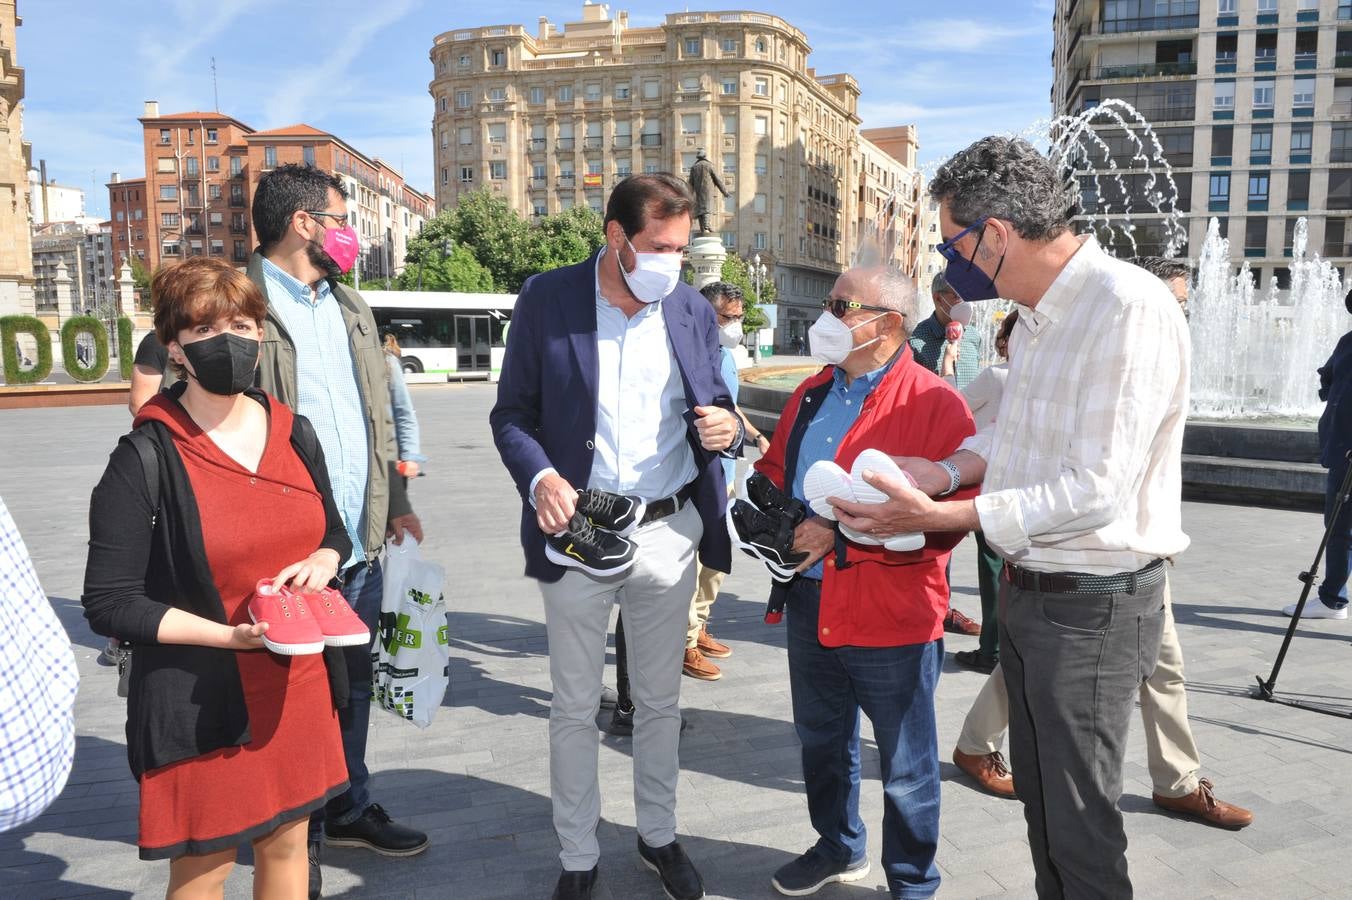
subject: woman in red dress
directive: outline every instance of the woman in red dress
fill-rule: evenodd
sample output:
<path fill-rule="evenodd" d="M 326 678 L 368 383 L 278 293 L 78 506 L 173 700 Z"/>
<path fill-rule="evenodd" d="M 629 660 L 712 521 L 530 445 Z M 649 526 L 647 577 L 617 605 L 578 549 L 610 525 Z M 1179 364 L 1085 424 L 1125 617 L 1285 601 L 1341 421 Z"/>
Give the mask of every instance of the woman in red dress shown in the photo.
<path fill-rule="evenodd" d="M 330 493 L 323 458 L 307 422 L 252 386 L 266 302 L 247 277 L 215 259 L 191 259 L 158 273 L 152 286 L 156 332 L 187 379 L 144 404 L 133 425 L 154 442 L 120 441 L 91 500 L 90 549 L 83 602 L 94 632 L 128 641 L 134 646 L 127 726 L 129 761 L 141 788 L 139 852 L 144 859 L 170 859 L 169 898 L 220 897 L 240 844 L 253 843 L 256 897 L 303 898 L 307 892 L 307 816 L 348 785 L 335 706 L 346 702 L 345 667 L 327 665 L 325 655 L 279 656 L 262 648 L 267 624 L 252 622 L 247 608 L 256 583 L 266 577 L 299 591 L 316 591 L 330 582 L 351 547 Z"/>

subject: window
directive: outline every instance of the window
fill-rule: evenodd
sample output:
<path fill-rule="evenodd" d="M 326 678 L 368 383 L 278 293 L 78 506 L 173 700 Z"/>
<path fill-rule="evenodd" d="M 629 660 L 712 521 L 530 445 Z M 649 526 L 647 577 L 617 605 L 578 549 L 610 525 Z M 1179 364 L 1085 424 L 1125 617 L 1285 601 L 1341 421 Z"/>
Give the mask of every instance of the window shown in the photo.
<path fill-rule="evenodd" d="M 1308 124 L 1292 125 L 1291 133 L 1290 152 L 1294 155 L 1311 153 L 1313 125 Z"/>
<path fill-rule="evenodd" d="M 1211 155 L 1214 159 L 1219 157 L 1227 160 L 1232 156 L 1233 138 L 1233 126 L 1213 126 L 1211 137 Z"/>
<path fill-rule="evenodd" d="M 721 49 L 724 54 L 732 54 L 736 52 L 737 48 L 737 42 L 735 38 L 723 38 L 721 42 Z"/>
<path fill-rule="evenodd" d="M 1307 76 L 1293 78 L 1293 107 L 1310 107 L 1314 106 L 1315 78 Z"/>
<path fill-rule="evenodd" d="M 761 97 L 770 97 L 769 78 L 757 77 L 754 83 L 754 95 Z"/>
<path fill-rule="evenodd" d="M 441 170 L 441 182 L 444 186 L 449 183 L 449 169 L 444 166 Z"/>
<path fill-rule="evenodd" d="M 754 213 L 763 214 L 767 212 L 767 196 L 763 193 L 758 193 L 754 195 L 752 207 Z"/>
<path fill-rule="evenodd" d="M 460 166 L 460 184 L 472 184 L 474 179 L 473 167 L 467 166 Z"/>
<path fill-rule="evenodd" d="M 1250 154 L 1270 156 L 1272 147 L 1272 124 L 1254 124 L 1251 129 Z"/>
<path fill-rule="evenodd" d="M 645 160 L 643 170 L 645 174 L 654 174 L 660 172 L 659 164 L 657 161 L 649 160 Z"/>
<path fill-rule="evenodd" d="M 1253 204 L 1267 204 L 1269 195 L 1269 175 L 1265 172 L 1250 173 L 1248 180 L 1248 203 Z"/>
<path fill-rule="evenodd" d="M 124 211 L 118 209 L 115 214 L 115 221 L 119 222 L 123 222 L 125 217 Z"/>
<path fill-rule="evenodd" d="M 458 145 L 463 146 L 467 146 L 471 145 L 473 141 L 472 134 L 472 128 L 469 126 L 460 126 L 457 130 Z"/>
<path fill-rule="evenodd" d="M 1277 32 L 1260 32 L 1256 35 L 1255 44 L 1255 63 L 1269 63 L 1268 69 L 1271 70 L 1271 65 L 1275 60 L 1277 52 Z"/>
<path fill-rule="evenodd" d="M 468 90 L 458 90 L 455 95 L 455 105 L 457 109 L 468 109 L 471 104 L 471 92 Z"/>
<path fill-rule="evenodd" d="M 1274 106 L 1275 88 L 1275 81 L 1271 79 L 1262 79 L 1254 81 L 1253 94 L 1253 108 L 1258 109 L 1270 109 Z"/>
<path fill-rule="evenodd" d="M 736 247 L 736 234 L 732 231 L 723 231 L 721 234 L 723 246 L 726 248 L 731 249 Z"/>
<path fill-rule="evenodd" d="M 1293 170 L 1288 173 L 1288 197 L 1287 204 L 1289 209 L 1296 210 L 1308 210 L 1309 199 L 1310 175 L 1310 170 Z"/>
<path fill-rule="evenodd" d="M 702 115 L 697 113 L 695 114 L 685 114 L 681 115 L 681 134 L 700 134 L 702 130 Z"/>
<path fill-rule="evenodd" d="M 211 184 L 208 186 L 210 199 L 215 200 L 222 200 L 222 186 L 219 184 Z"/>
<path fill-rule="evenodd" d="M 630 160 L 626 159 L 616 160 L 616 178 L 624 178 L 632 175 L 632 168 Z"/>
<path fill-rule="evenodd" d="M 506 139 L 506 123 L 491 123 L 487 126 L 488 142 L 496 144 L 505 143 Z"/>
<path fill-rule="evenodd" d="M 646 147 L 649 146 L 661 146 L 662 141 L 660 120 L 654 119 L 649 119 L 644 122 L 641 138 L 641 144 Z"/>
<path fill-rule="evenodd" d="M 700 91 L 701 87 L 700 78 L 697 76 L 688 76 L 682 79 L 681 86 L 682 91 L 688 93 L 694 93 Z"/>
<path fill-rule="evenodd" d="M 447 100 L 445 96 L 439 96 L 438 99 L 438 105 L 439 111 L 444 112 L 447 110 Z"/>
<path fill-rule="evenodd" d="M 209 144 L 214 144 L 218 143 L 218 129 L 214 128 L 209 128 L 205 130 L 206 138 L 206 142 Z"/>
<path fill-rule="evenodd" d="M 1236 4 L 1237 0 L 1218 0 L 1218 14 L 1236 14 Z"/>
<path fill-rule="evenodd" d="M 159 199 L 162 201 L 172 201 L 178 199 L 178 193 L 177 186 L 173 185 L 161 185 L 159 188 Z"/>
<path fill-rule="evenodd" d="M 563 85 L 558 88 L 557 96 L 558 102 L 573 102 L 574 98 L 574 87 L 570 85 Z"/>
<path fill-rule="evenodd" d="M 1297 10 L 1317 10 L 1318 6 L 1319 0 L 1298 0 L 1297 5 Z"/>
<path fill-rule="evenodd" d="M 735 135 L 737 132 L 737 118 L 735 114 L 725 114 L 722 118 L 722 133 L 725 135 Z"/>
<path fill-rule="evenodd" d="M 767 52 L 767 41 L 763 38 L 757 38 L 755 42 L 755 49 L 757 53 L 763 54 Z"/>
<path fill-rule="evenodd" d="M 1213 109 L 1219 111 L 1226 111 L 1233 110 L 1235 99 L 1235 82 L 1216 82 L 1214 86 L 1214 98 Z"/>
<path fill-rule="evenodd" d="M 659 99 L 661 95 L 661 82 L 658 80 L 645 80 L 643 83 L 643 99 L 647 100 L 654 99 Z"/>
<path fill-rule="evenodd" d="M 1229 34 L 1218 34 L 1216 40 L 1216 63 L 1221 64 L 1229 64 L 1233 66 L 1237 58 L 1237 50 L 1238 38 L 1237 34 L 1231 33 Z M 1221 71 L 1234 71 L 1233 67 Z"/>
<path fill-rule="evenodd" d="M 507 176 L 505 161 L 490 161 L 490 179 L 495 180 L 505 180 Z"/>
<path fill-rule="evenodd" d="M 600 101 L 602 97 L 602 85 L 598 82 L 592 82 L 584 85 L 584 99 L 589 102 Z"/>
<path fill-rule="evenodd" d="M 754 134 L 758 136 L 768 136 L 769 132 L 769 117 L 757 115 L 754 120 Z"/>
<path fill-rule="evenodd" d="M 614 146 L 621 149 L 630 147 L 632 144 L 632 122 L 628 121 L 615 121 L 613 126 L 614 128 Z"/>
<path fill-rule="evenodd" d="M 756 175 L 763 176 L 768 173 L 768 157 L 764 154 L 756 154 L 754 162 L 754 171 Z"/>
<path fill-rule="evenodd" d="M 1209 203 L 1215 205 L 1224 205 L 1228 206 L 1230 194 L 1230 176 L 1227 172 L 1223 174 L 1211 174 L 1209 181 Z"/>
<path fill-rule="evenodd" d="M 178 213 L 162 213 L 161 218 L 161 228 L 178 228 L 180 224 L 180 217 Z"/>
<path fill-rule="evenodd" d="M 725 175 L 732 176 L 736 174 L 736 161 L 734 153 L 723 154 L 722 163 L 722 170 Z"/>
<path fill-rule="evenodd" d="M 631 97 L 631 85 L 628 83 L 617 83 L 614 88 L 614 98 L 617 100 L 629 100 Z"/>
<path fill-rule="evenodd" d="M 210 241 L 210 254 L 213 256 L 224 256 L 224 240 L 212 239 Z"/>
<path fill-rule="evenodd" d="M 488 95 L 488 101 L 498 103 L 506 101 L 506 89 L 503 87 L 494 87 L 489 90 Z"/>
<path fill-rule="evenodd" d="M 768 248 L 767 234 L 764 232 L 756 232 L 753 236 L 753 249 L 758 250 L 764 250 Z"/>
<path fill-rule="evenodd" d="M 545 95 L 543 87 L 536 86 L 529 88 L 528 98 L 528 102 L 533 105 L 539 105 L 545 103 Z"/>
<path fill-rule="evenodd" d="M 466 69 L 470 68 L 471 64 L 471 56 L 468 54 L 462 54 L 458 57 L 458 61 L 457 63 L 459 68 Z"/>
<path fill-rule="evenodd" d="M 157 159 L 157 172 L 162 173 L 173 173 L 177 171 L 176 160 L 172 157 L 168 158 L 161 158 Z"/>
<path fill-rule="evenodd" d="M 232 156 L 229 161 L 229 169 L 231 177 L 235 177 L 242 174 L 242 169 L 243 161 L 242 157 Z"/>
<path fill-rule="evenodd" d="M 1326 208 L 1342 210 L 1352 209 L 1352 169 L 1330 169 L 1329 174 Z"/>
<path fill-rule="evenodd" d="M 547 213 L 547 207 L 545 201 L 539 198 L 533 199 L 533 212 L 536 217 L 544 217 Z"/>
<path fill-rule="evenodd" d="M 573 149 L 574 145 L 574 126 L 572 122 L 562 122 L 559 125 L 557 144 L 558 149 Z"/>
<path fill-rule="evenodd" d="M 559 164 L 559 176 L 561 180 L 566 180 L 571 183 L 574 177 L 574 164 L 570 161 L 561 161 Z"/>
<path fill-rule="evenodd" d="M 731 194 L 723 199 L 723 209 L 725 214 L 729 216 L 735 215 L 737 211 L 736 197 Z"/>
<path fill-rule="evenodd" d="M 268 169 L 276 168 L 277 164 L 277 154 L 275 146 L 265 146 L 264 151 L 264 167 Z"/>
<path fill-rule="evenodd" d="M 1261 256 L 1266 254 L 1267 230 L 1268 220 L 1263 217 L 1251 217 L 1246 220 L 1245 235 L 1245 255 Z M 1257 279 L 1261 285 L 1261 277 Z"/>
<path fill-rule="evenodd" d="M 171 129 L 160 129 L 159 133 L 160 137 L 160 144 L 167 145 L 171 143 Z"/>
<path fill-rule="evenodd" d="M 199 163 L 197 157 L 190 156 L 185 158 L 185 174 L 188 176 L 199 176 Z"/>
<path fill-rule="evenodd" d="M 601 121 L 594 121 L 586 123 L 586 136 L 585 147 L 589 149 L 599 149 L 603 147 L 603 127 Z"/>
<path fill-rule="evenodd" d="M 1257 11 L 1260 13 L 1273 13 L 1277 12 L 1277 0 L 1257 0 Z"/>
<path fill-rule="evenodd" d="M 243 185 L 236 183 L 230 186 L 230 198 L 229 202 L 232 207 L 244 207 L 244 194 Z"/>
<path fill-rule="evenodd" d="M 309 145 L 302 147 L 303 162 L 308 165 L 314 166 L 316 157 L 314 146 Z"/>
<path fill-rule="evenodd" d="M 684 55 L 687 57 L 698 57 L 702 55 L 701 50 L 701 40 L 697 37 L 688 37 L 684 39 Z"/>
<path fill-rule="evenodd" d="M 178 257 L 182 255 L 181 244 L 177 241 L 167 241 L 162 244 L 162 256 L 169 257 Z"/>
<path fill-rule="evenodd" d="M 217 156 L 207 157 L 207 171 L 210 173 L 217 173 L 220 169 L 220 158 Z"/>
<path fill-rule="evenodd" d="M 506 65 L 506 52 L 502 49 L 494 49 L 490 51 L 490 65 L 496 67 L 502 67 Z"/>
<path fill-rule="evenodd" d="M 542 163 L 534 163 L 532 166 L 532 180 L 539 182 L 543 182 L 546 178 L 546 166 Z"/>
<path fill-rule="evenodd" d="M 734 76 L 724 76 L 721 80 L 721 93 L 726 96 L 732 96 L 737 94 L 738 90 L 738 79 Z"/>

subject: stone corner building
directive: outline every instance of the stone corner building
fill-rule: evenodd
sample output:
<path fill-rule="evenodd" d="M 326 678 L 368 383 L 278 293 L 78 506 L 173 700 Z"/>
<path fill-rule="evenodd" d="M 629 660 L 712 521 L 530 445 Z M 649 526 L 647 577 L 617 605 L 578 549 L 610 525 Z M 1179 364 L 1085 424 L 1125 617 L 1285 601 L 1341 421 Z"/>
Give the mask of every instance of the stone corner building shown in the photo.
<path fill-rule="evenodd" d="M 589 2 L 580 21 L 557 27 L 542 17 L 533 36 L 521 24 L 464 28 L 437 35 L 431 49 L 436 208 L 453 208 L 463 194 L 484 189 L 504 198 L 523 215 L 547 215 L 581 204 L 600 211 L 611 188 L 630 173 L 666 171 L 685 176 L 703 148 L 731 194 L 710 223 L 730 253 L 768 263 L 781 301 L 813 304 L 825 296 L 860 240 L 881 219 L 893 225 L 892 260 L 915 275 L 920 243 L 915 129 L 911 125 L 877 130 L 878 144 L 860 134 L 859 85 L 850 74 L 819 75 L 807 64 L 810 50 L 805 33 L 775 15 L 741 11 L 672 13 L 657 27 L 630 27 L 627 13 Z M 805 332 L 815 312 L 784 307 L 775 341 L 782 347 Z M 886 207 L 894 191 L 901 202 Z"/>
<path fill-rule="evenodd" d="M 25 71 L 18 66 L 16 32 L 22 21 L 18 14 L 15 0 L 0 0 L 0 315 L 34 314 L 34 284 L 27 189 L 27 173 L 31 165 L 31 149 L 22 137 L 22 104 L 25 86 Z"/>

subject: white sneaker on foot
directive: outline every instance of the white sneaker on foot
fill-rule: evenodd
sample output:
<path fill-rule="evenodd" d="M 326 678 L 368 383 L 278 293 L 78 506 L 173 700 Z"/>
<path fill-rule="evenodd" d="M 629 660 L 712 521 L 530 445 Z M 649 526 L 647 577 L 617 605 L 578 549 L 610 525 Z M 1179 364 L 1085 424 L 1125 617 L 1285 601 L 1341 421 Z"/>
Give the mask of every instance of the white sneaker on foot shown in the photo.
<path fill-rule="evenodd" d="M 1317 598 L 1310 598 L 1306 603 L 1301 615 L 1301 619 L 1327 619 L 1346 620 L 1348 616 L 1347 606 L 1336 609 L 1329 607 Z M 1293 603 L 1282 609 L 1283 615 L 1290 617 L 1295 615 L 1297 604 Z"/>

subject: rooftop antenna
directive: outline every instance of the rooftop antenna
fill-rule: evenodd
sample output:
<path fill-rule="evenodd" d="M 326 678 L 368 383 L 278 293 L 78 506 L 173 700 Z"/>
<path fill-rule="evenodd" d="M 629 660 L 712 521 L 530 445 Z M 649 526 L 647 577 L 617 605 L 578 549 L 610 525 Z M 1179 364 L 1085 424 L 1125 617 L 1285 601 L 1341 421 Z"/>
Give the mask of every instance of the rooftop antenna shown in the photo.
<path fill-rule="evenodd" d="M 215 107 L 215 111 L 219 114 L 219 98 L 217 82 L 217 68 L 214 55 L 211 59 L 211 65 L 213 84 L 213 92 Z"/>

